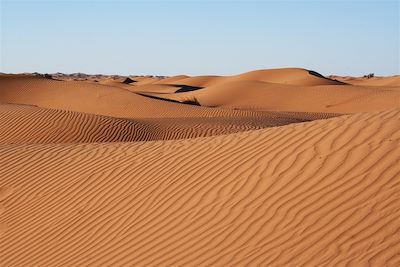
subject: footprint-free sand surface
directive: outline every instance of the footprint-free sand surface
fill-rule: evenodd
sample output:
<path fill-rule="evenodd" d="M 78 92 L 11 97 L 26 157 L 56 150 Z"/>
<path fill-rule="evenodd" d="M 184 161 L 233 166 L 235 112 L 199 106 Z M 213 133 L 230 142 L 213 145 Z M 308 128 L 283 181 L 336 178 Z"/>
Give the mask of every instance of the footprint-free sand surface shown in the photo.
<path fill-rule="evenodd" d="M 173 77 L 145 76 L 55 75 L 51 78 L 33 74 L 0 74 L 0 266 L 400 266 L 400 81 L 398 76 L 365 78 L 331 76 L 327 78 L 313 71 L 294 68 L 255 71 L 233 76 L 177 76 Z"/>

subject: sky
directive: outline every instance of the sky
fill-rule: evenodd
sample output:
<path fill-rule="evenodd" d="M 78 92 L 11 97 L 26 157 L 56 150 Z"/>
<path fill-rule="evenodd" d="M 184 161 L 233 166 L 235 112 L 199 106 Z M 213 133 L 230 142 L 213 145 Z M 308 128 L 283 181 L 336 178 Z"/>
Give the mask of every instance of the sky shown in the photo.
<path fill-rule="evenodd" d="M 358 76 L 370 73 L 377 75 L 400 75 L 400 1 L 292 1 L 239 1 L 235 0 L 127 1 L 81 1 L 77 0 L 63 1 L 38 1 L 0 0 L 0 72 L 12 73 L 31 72 L 51 73 L 58 72 L 71 73 L 75 72 L 129 75 L 175 75 L 179 74 L 198 75 L 231 75 L 258 69 L 289 67 L 300 67 L 314 70 L 325 75 L 333 74 Z"/>

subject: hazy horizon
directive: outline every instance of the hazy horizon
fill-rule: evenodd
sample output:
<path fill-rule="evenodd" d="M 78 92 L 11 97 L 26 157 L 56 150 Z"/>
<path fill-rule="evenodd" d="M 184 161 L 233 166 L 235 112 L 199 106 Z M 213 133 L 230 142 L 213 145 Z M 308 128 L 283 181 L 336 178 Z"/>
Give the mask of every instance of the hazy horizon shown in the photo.
<path fill-rule="evenodd" d="M 370 73 L 386 76 L 400 74 L 399 1 L 299 1 L 146 1 L 7 1 L 1 0 L 1 45 L 0 72 L 11 73 L 33 72 L 50 73 L 60 72 L 73 73 L 136 75 L 164 75 L 168 76 L 180 74 L 197 75 L 231 75 L 258 69 L 296 67 L 311 69 L 325 75 L 345 75 L 360 76 Z"/>

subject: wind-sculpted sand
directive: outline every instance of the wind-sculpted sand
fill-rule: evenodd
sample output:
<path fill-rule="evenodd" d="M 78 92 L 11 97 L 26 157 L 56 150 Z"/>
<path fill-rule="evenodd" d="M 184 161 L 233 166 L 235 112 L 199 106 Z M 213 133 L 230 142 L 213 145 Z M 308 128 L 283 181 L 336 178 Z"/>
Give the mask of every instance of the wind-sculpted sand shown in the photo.
<path fill-rule="evenodd" d="M 138 82 L 123 83 L 126 78 L 99 77 L 76 81 L 70 76 L 59 75 L 59 81 L 31 75 L 0 75 L 0 182 L 0 266 L 343 266 L 400 266 L 400 104 L 397 86 L 353 85 L 342 78 L 328 79 L 302 69 L 280 69 L 254 72 L 230 77 L 215 76 L 211 78 L 179 76 L 170 78 L 129 76 Z M 174 86 L 184 92 L 173 91 Z"/>
<path fill-rule="evenodd" d="M 269 113 L 262 113 L 263 117 L 259 116 L 242 115 L 235 117 L 187 118 L 123 119 L 76 112 L 39 108 L 34 106 L 22 105 L 0 104 L 0 144 L 55 143 L 77 143 L 100 142 L 123 142 L 178 139 L 200 137 L 232 133 L 311 120 L 313 114 Z M 311 118 L 307 118 L 308 114 Z"/>

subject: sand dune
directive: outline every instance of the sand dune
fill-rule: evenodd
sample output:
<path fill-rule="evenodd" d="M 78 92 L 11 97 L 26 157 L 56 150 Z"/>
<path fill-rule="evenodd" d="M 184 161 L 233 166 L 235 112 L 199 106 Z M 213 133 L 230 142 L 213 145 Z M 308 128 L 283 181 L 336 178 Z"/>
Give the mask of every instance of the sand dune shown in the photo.
<path fill-rule="evenodd" d="M 343 84 L 342 82 L 333 80 L 322 76 L 322 75 L 314 71 L 297 68 L 283 68 L 285 69 L 280 69 L 258 70 L 232 76 L 198 76 L 175 80 L 171 82 L 167 80 L 161 80 L 159 83 L 169 84 L 168 83 L 189 85 L 192 86 L 206 87 L 230 82 L 247 81 L 257 81 L 273 83 L 296 85 L 305 85 L 309 86 L 318 85 L 339 85 Z"/>
<path fill-rule="evenodd" d="M 292 111 L 305 112 L 349 113 L 377 111 L 400 107 L 400 90 L 397 88 L 388 88 L 364 87 L 348 85 L 301 86 L 288 85 L 269 83 L 258 81 L 237 81 L 216 85 L 190 92 L 166 94 L 148 93 L 147 95 L 183 102 L 197 101 L 201 106 L 232 108 L 247 110 Z"/>
<path fill-rule="evenodd" d="M 158 81 L 153 82 L 153 84 L 172 84 L 177 81 L 182 80 L 190 77 L 186 75 L 178 75 L 176 76 L 168 77 L 164 79 L 162 79 Z"/>
<path fill-rule="evenodd" d="M 318 73 L 314 71 L 304 69 L 296 68 L 284 68 L 282 69 L 258 70 L 245 73 L 231 78 L 231 81 L 259 81 L 273 83 L 285 84 L 303 86 L 326 85 L 340 85 L 344 83 L 338 81 L 327 78 Z"/>
<path fill-rule="evenodd" d="M 200 87 L 205 87 L 221 83 L 227 82 L 229 79 L 229 77 L 217 76 L 196 76 L 194 77 L 189 77 L 185 79 L 181 79 L 174 81 L 170 83 L 165 83 L 168 84 L 184 85 Z M 160 81 L 160 82 L 164 83 L 164 81 Z"/>
<path fill-rule="evenodd" d="M 0 103 L 6 103 L 34 105 L 39 107 L 89 113 L 99 115 L 133 119 L 142 118 L 210 118 L 219 117 L 223 118 L 240 117 L 265 117 L 269 118 L 271 113 L 268 109 L 266 113 L 256 109 L 252 110 L 213 108 L 205 106 L 178 104 L 147 97 L 137 93 L 150 93 L 158 90 L 164 92 L 159 97 L 153 93 L 157 98 L 164 99 L 168 98 L 173 99 L 173 94 L 166 94 L 171 90 L 170 86 L 158 84 L 151 88 L 151 85 L 131 86 L 127 89 L 119 87 L 84 81 L 59 81 L 46 79 L 29 75 L 0 75 Z M 330 117 L 334 114 L 325 115 L 330 111 L 315 112 L 311 110 L 316 119 Z M 279 110 L 282 115 L 286 117 L 291 116 L 290 111 L 301 113 L 305 113 L 300 110 Z M 305 115 L 301 117 L 310 118 L 310 116 Z M 196 90 L 188 93 L 196 93 Z M 298 119 L 297 114 L 294 119 Z M 175 89 L 179 90 L 180 86 Z"/>
<path fill-rule="evenodd" d="M 67 111 L 47 109 L 28 105 L 0 104 L 0 144 L 23 144 L 46 143 L 78 143 L 101 142 L 123 142 L 180 139 L 210 136 L 271 127 L 312 120 L 317 115 L 309 114 L 284 114 L 272 112 L 261 117 L 248 116 L 205 118 L 174 118 L 152 119 L 141 119 L 131 120 Z"/>
<path fill-rule="evenodd" d="M 235 265 L 313 266 L 352 265 L 399 265 L 400 238 L 398 234 L 399 198 L 400 110 L 360 114 L 312 122 L 222 136 L 188 140 L 134 143 L 65 145 L 0 145 L 1 193 L 3 212 L 1 216 L 2 232 L 0 257 L 4 266 L 23 266 L 30 265 L 61 266 L 191 265 L 212 266 Z"/>
<path fill-rule="evenodd" d="M 400 266 L 400 234 L 400 88 L 396 77 L 357 78 L 332 76 L 328 79 L 315 72 L 298 68 L 253 71 L 233 76 L 134 76 L 70 74 L 40 75 L 0 75 L 0 266 Z"/>
<path fill-rule="evenodd" d="M 172 103 L 148 98 L 118 87 L 99 84 L 97 83 L 73 81 L 58 81 L 46 79 L 29 75 L 0 75 L 0 102 L 5 103 L 23 104 L 36 105 L 40 107 L 67 110 L 109 116 L 124 118 L 167 118 L 190 117 L 230 117 L 238 115 L 249 115 L 258 113 L 238 110 L 234 111 L 226 109 L 217 109 Z"/>
<path fill-rule="evenodd" d="M 145 84 L 147 85 L 135 86 L 130 86 L 129 88 L 125 88 L 128 90 L 132 92 L 147 93 L 159 93 L 163 94 L 168 93 L 174 93 L 180 89 L 182 87 L 181 86 L 166 84 Z"/>
<path fill-rule="evenodd" d="M 333 76 L 333 75 L 329 77 L 351 84 L 355 85 L 372 86 L 379 86 L 400 87 L 400 76 L 384 77 L 374 77 L 370 78 L 362 77 L 347 77 Z"/>
<path fill-rule="evenodd" d="M 20 105 L 0 104 L 0 143 L 6 144 L 25 143 L 65 143 L 88 142 L 98 142 L 135 141 L 140 137 L 145 135 L 146 125 L 127 120 L 93 115 L 77 112 L 72 112 L 56 110 L 52 110 L 25 105 Z"/>
<path fill-rule="evenodd" d="M 331 80 L 315 72 L 298 68 L 290 69 L 278 69 L 254 71 L 234 76 L 201 76 L 179 79 L 172 82 L 165 81 L 164 86 L 190 86 L 194 89 L 172 91 L 174 88 L 167 87 L 163 88 L 157 87 L 153 84 L 146 87 L 140 86 L 134 86 L 132 91 L 140 92 L 148 96 L 185 103 L 197 103 L 204 107 L 213 107 L 246 110 L 290 112 L 345 113 L 380 111 L 400 107 L 400 87 L 393 86 L 384 88 L 372 85 L 375 78 L 367 79 L 369 83 L 350 83 L 350 78 L 341 78 L 333 75 Z M 384 84 L 396 84 L 398 77 L 389 77 Z M 164 80 L 160 80 L 157 86 L 161 85 Z"/>

